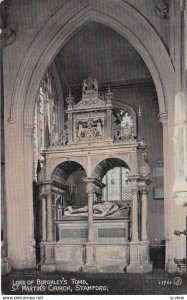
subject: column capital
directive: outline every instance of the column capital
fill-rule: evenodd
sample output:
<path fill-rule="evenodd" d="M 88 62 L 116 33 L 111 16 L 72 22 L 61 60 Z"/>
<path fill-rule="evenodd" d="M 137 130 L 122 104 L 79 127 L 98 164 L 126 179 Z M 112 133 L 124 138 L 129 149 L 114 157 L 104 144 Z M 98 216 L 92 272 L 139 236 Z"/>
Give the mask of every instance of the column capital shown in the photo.
<path fill-rule="evenodd" d="M 87 186 L 87 193 L 90 193 L 102 191 L 102 190 L 106 185 L 102 183 L 103 182 L 95 178 L 91 178 L 87 177 L 88 178 L 84 178 L 83 181 L 86 182 Z"/>
<path fill-rule="evenodd" d="M 133 185 L 131 187 L 132 193 L 137 193 L 139 189 L 137 185 L 138 184 L 133 183 L 135 184 L 131 184 Z"/>
<path fill-rule="evenodd" d="M 50 194 L 52 192 L 51 187 L 51 183 L 52 182 L 48 181 L 44 183 L 41 183 L 40 186 L 40 196 L 44 196 Z"/>
<path fill-rule="evenodd" d="M 140 187 L 141 194 L 145 194 L 144 195 L 148 194 L 148 191 L 146 186 L 141 186 L 143 187 Z"/>
<path fill-rule="evenodd" d="M 94 187 L 93 183 L 89 182 L 88 182 L 86 187 L 86 191 L 89 195 L 90 194 L 94 192 Z"/>
<path fill-rule="evenodd" d="M 132 184 L 133 182 L 137 183 L 137 182 L 140 177 L 140 175 L 130 175 L 127 177 L 131 180 Z"/>
<path fill-rule="evenodd" d="M 158 114 L 159 120 L 162 124 L 163 126 L 167 125 L 168 121 L 168 114 L 169 113 L 166 112 Z"/>
<path fill-rule="evenodd" d="M 138 192 L 138 188 L 139 190 L 138 185 L 138 179 L 141 177 L 138 175 L 131 175 L 128 177 L 131 181 L 131 186 L 132 192 Z"/>

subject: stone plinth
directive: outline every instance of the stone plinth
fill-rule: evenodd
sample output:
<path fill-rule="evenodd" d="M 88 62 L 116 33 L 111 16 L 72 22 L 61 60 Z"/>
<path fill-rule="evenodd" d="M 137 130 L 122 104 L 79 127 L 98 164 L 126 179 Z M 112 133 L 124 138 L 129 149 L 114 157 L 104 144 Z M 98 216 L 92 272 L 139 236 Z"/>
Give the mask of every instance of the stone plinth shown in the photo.
<path fill-rule="evenodd" d="M 149 254 L 149 243 L 148 241 L 144 241 L 142 242 L 131 242 L 130 245 L 130 263 L 127 267 L 127 272 L 132 273 L 142 273 L 151 272 L 153 268 L 151 261 L 150 263 Z"/>

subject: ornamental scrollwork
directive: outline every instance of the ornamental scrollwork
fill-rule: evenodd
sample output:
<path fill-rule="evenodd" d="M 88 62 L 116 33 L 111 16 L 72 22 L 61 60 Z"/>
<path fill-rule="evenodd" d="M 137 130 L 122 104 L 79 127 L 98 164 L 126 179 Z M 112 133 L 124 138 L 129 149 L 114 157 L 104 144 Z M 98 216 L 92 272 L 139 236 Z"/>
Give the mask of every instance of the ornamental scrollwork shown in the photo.
<path fill-rule="evenodd" d="M 41 168 L 37 170 L 37 181 L 40 182 L 44 181 L 46 178 L 46 166 L 44 162 L 41 164 L 40 163 Z"/>
<path fill-rule="evenodd" d="M 114 117 L 113 120 L 113 127 L 114 141 L 117 142 L 118 142 L 135 138 L 134 137 L 133 135 L 134 131 L 134 126 L 132 117 L 129 112 L 121 110 L 120 113 L 117 114 L 117 117 Z"/>
<path fill-rule="evenodd" d="M 61 133 L 52 133 L 50 136 L 50 146 L 54 147 L 55 146 L 63 146 L 63 147 L 67 145 L 68 139 L 68 130 L 66 129 Z"/>
<path fill-rule="evenodd" d="M 85 120 L 77 120 L 76 130 L 76 134 L 78 141 L 78 142 L 93 139 L 100 139 L 104 138 L 104 120 L 101 118 L 89 118 Z"/>

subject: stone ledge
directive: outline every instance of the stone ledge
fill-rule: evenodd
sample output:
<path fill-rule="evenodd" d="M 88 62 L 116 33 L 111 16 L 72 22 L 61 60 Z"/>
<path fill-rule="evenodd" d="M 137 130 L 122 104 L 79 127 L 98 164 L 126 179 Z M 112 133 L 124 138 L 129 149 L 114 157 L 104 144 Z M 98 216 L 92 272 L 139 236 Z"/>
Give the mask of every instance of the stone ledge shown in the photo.
<path fill-rule="evenodd" d="M 132 263 L 128 266 L 127 267 L 127 273 L 145 273 L 152 272 L 153 270 L 153 266 L 151 262 L 150 263 L 140 264 L 136 263 Z"/>

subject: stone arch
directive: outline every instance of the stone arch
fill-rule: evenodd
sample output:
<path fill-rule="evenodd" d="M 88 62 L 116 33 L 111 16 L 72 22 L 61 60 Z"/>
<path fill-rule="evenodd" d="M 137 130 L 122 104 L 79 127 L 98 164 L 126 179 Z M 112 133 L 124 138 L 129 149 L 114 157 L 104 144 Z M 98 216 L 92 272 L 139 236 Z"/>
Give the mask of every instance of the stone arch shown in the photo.
<path fill-rule="evenodd" d="M 60 163 L 54 168 L 51 174 L 50 181 L 52 182 L 52 186 L 61 186 L 65 191 L 66 205 L 68 205 L 83 206 L 87 204 L 86 182 L 83 180 L 88 177 L 85 169 L 82 164 L 74 160 L 69 160 Z"/>
<path fill-rule="evenodd" d="M 94 169 L 93 174 L 92 172 L 92 177 L 102 181 L 102 180 L 105 175 L 109 170 L 114 168 L 115 167 L 124 167 L 130 169 L 126 162 L 125 163 L 122 159 L 116 158 L 112 157 L 114 158 L 109 158 L 105 159 L 98 163 Z"/>
<path fill-rule="evenodd" d="M 132 44 L 142 57 L 148 68 L 153 78 L 158 96 L 160 114 L 167 112 L 167 100 L 170 96 L 173 89 L 174 73 L 172 65 L 168 54 L 161 40 L 150 24 L 146 21 L 144 17 L 128 4 L 120 0 L 117 7 L 114 0 L 105 0 L 101 1 L 97 0 L 93 2 L 88 0 L 84 0 L 79 3 L 72 0 L 65 5 L 55 14 L 47 22 L 34 40 L 25 57 L 22 63 L 15 83 L 15 87 L 12 99 L 9 121 L 14 121 L 19 117 L 24 115 L 23 123 L 31 125 L 33 121 L 34 101 L 39 83 L 45 71 L 52 61 L 60 49 L 77 31 L 91 21 L 95 21 L 110 27 L 126 38 Z"/>
<path fill-rule="evenodd" d="M 157 91 L 160 114 L 163 118 L 163 124 L 166 124 L 167 112 L 170 108 L 171 122 L 168 118 L 169 131 L 165 125 L 164 136 L 169 145 L 164 149 L 165 163 L 165 171 L 170 165 L 171 173 L 167 175 L 165 193 L 169 204 L 169 188 L 172 184 L 172 149 L 172 141 L 172 112 L 174 92 L 174 70 L 169 55 L 160 38 L 156 32 L 145 18 L 135 9 L 125 2 L 121 0 L 116 4 L 116 0 L 84 0 L 80 1 L 70 0 L 63 6 L 49 19 L 36 36 L 25 55 L 18 72 L 12 97 L 9 117 L 8 121 L 11 123 L 6 126 L 8 132 L 7 139 L 6 164 L 6 169 L 7 179 L 6 183 L 7 197 L 7 212 L 9 224 L 8 231 L 9 256 L 13 267 L 18 268 L 33 267 L 35 264 L 35 257 L 33 245 L 33 206 L 32 181 L 33 177 L 32 170 L 33 159 L 32 150 L 32 139 L 33 121 L 35 101 L 38 88 L 43 75 L 51 63 L 58 52 L 77 31 L 91 21 L 95 21 L 105 25 L 116 31 L 130 42 L 141 56 L 146 64 L 152 76 Z M 8 185 L 12 178 L 12 169 L 14 168 L 15 174 L 21 175 L 20 185 L 20 189 L 14 184 L 10 190 Z M 17 138 L 17 145 L 13 154 L 11 149 L 15 146 L 15 135 Z M 13 207 L 15 207 L 15 212 L 13 215 L 11 212 Z M 12 236 L 19 236 L 19 239 L 13 239 Z M 17 220 L 22 218 L 22 222 Z M 17 205 L 14 206 L 16 200 Z"/>
<path fill-rule="evenodd" d="M 66 161 L 57 165 L 53 170 L 51 174 L 51 180 L 58 181 L 58 179 L 63 180 L 61 181 L 67 180 L 70 175 L 74 172 L 80 170 L 84 170 L 86 174 L 86 171 L 83 166 L 79 163 L 75 161 Z"/>
<path fill-rule="evenodd" d="M 74 163 L 75 167 L 79 165 L 82 170 L 85 170 L 86 175 L 88 176 L 87 163 L 87 159 L 82 157 L 81 158 L 79 157 L 73 156 L 70 158 L 71 157 L 65 158 L 56 158 L 51 161 L 52 162 L 48 164 L 47 169 L 47 180 L 51 180 L 52 172 L 60 166 L 65 165 L 65 163 L 69 163 L 69 166 L 72 163 Z M 78 166 L 77 169 L 78 171 Z"/>

